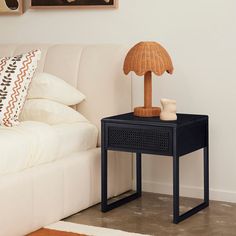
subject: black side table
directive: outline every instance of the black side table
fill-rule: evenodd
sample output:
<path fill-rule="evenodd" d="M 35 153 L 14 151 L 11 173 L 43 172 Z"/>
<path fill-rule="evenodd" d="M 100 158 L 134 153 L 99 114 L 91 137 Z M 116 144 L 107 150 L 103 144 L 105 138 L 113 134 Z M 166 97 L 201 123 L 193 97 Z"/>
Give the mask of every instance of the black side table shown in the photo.
<path fill-rule="evenodd" d="M 141 153 L 171 156 L 173 157 L 173 222 L 177 224 L 196 213 L 205 208 L 209 205 L 209 162 L 208 139 L 208 116 L 202 115 L 180 114 L 177 115 L 178 117 L 177 121 L 162 121 L 158 118 L 144 118 L 136 117 L 131 113 L 105 118 L 102 121 L 102 153 L 101 157 L 102 173 L 102 211 L 106 212 L 141 196 L 142 192 L 141 161 Z M 204 202 L 181 215 L 179 211 L 179 158 L 184 155 L 195 151 L 202 148 L 204 149 Z M 137 189 L 135 193 L 127 197 L 108 204 L 107 191 L 107 165 L 107 151 L 110 150 L 136 153 L 136 180 Z"/>

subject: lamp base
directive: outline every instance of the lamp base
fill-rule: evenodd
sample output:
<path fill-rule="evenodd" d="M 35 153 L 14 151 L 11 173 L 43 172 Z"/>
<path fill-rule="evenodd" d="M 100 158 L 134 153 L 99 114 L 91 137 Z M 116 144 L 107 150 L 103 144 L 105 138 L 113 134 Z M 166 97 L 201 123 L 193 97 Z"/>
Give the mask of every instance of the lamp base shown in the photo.
<path fill-rule="evenodd" d="M 160 116 L 161 110 L 161 108 L 159 107 L 152 107 L 148 108 L 144 107 L 136 107 L 134 110 L 134 115 L 140 117 L 156 117 Z"/>

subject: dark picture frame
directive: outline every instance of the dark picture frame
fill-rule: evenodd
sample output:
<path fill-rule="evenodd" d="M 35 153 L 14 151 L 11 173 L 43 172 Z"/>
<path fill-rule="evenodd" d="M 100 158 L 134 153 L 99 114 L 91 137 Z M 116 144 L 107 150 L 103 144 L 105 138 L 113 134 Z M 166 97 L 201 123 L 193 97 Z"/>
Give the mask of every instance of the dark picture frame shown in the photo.
<path fill-rule="evenodd" d="M 118 0 L 31 0 L 31 8 L 34 9 L 74 9 L 79 8 L 83 9 L 94 8 L 117 8 L 118 6 Z"/>

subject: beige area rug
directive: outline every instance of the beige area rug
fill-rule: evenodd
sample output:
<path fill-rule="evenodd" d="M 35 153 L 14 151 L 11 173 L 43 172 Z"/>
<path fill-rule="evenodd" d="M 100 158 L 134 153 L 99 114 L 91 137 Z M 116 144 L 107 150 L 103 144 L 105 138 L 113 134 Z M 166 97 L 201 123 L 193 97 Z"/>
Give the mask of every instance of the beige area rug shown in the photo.
<path fill-rule="evenodd" d="M 72 223 L 68 222 L 60 221 L 56 223 L 34 232 L 26 236 L 146 236 L 142 234 L 131 233 L 123 231 L 110 229 L 106 228 L 90 226 Z"/>

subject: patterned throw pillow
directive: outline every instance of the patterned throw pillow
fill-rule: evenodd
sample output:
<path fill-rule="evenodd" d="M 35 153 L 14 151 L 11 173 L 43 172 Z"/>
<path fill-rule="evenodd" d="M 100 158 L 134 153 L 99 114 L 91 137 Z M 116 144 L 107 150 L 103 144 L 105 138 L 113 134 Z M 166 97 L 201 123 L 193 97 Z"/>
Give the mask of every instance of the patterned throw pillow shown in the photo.
<path fill-rule="evenodd" d="M 18 56 L 1 58 L 0 61 L 0 125 L 10 127 L 18 124 L 19 123 L 18 119 L 21 111 L 25 102 L 28 91 L 29 86 L 35 71 L 37 67 L 38 60 L 40 60 L 41 52 L 40 50 L 35 50 Z"/>

